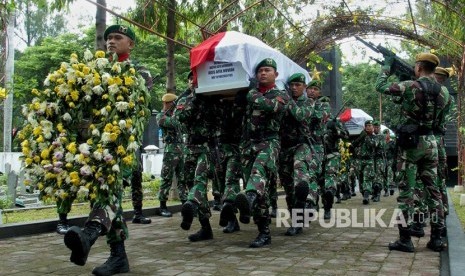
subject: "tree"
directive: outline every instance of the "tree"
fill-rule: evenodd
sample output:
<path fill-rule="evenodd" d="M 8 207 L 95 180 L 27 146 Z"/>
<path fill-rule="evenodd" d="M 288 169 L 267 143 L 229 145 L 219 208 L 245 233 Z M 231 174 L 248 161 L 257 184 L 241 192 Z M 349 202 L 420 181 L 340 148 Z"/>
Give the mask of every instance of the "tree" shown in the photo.
<path fill-rule="evenodd" d="M 106 28 L 106 10 L 102 8 L 99 6 L 97 6 L 96 15 L 96 34 L 95 49 L 98 50 L 106 50 L 106 43 L 103 36 Z M 106 7 L 106 0 L 97 0 L 98 4 L 103 6 Z"/>

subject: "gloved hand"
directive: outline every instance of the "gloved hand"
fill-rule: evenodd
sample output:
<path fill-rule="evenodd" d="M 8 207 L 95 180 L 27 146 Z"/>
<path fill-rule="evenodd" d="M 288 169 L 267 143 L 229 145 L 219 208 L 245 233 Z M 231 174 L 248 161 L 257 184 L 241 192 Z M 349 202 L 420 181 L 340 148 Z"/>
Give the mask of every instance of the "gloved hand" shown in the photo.
<path fill-rule="evenodd" d="M 256 89 L 258 86 L 258 80 L 255 78 L 250 78 L 249 81 L 249 90 L 254 89 Z"/>
<path fill-rule="evenodd" d="M 395 59 L 394 56 L 386 56 L 383 63 L 385 64 L 382 67 L 383 71 L 387 73 L 388 75 L 392 75 L 394 72 L 393 73 Z"/>

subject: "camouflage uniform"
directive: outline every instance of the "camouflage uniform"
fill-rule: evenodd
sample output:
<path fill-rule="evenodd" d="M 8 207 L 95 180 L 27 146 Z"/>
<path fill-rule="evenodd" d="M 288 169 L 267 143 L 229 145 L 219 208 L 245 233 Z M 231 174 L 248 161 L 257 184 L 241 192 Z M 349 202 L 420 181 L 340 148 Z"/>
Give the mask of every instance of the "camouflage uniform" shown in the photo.
<path fill-rule="evenodd" d="M 209 119 L 213 118 L 211 104 L 207 102 L 208 98 L 197 94 L 193 90 L 192 93 L 178 100 L 174 114 L 177 119 L 183 125 L 187 132 L 186 151 L 186 158 L 184 162 L 185 178 L 187 187 L 191 187 L 187 197 L 187 202 L 184 203 L 181 211 L 183 218 L 181 226 L 184 230 L 189 230 L 194 216 L 198 215 L 199 220 L 202 227 L 200 231 L 195 234 L 189 236 L 190 241 L 196 241 L 206 239 L 210 239 L 213 237 L 209 220 L 211 214 L 207 196 L 208 177 L 210 165 L 210 156 L 208 147 L 208 143 L 211 138 L 212 125 Z"/>
<path fill-rule="evenodd" d="M 158 196 L 159 202 L 165 202 L 167 201 L 173 177 L 175 175 L 177 179 L 177 186 L 179 195 L 181 202 L 185 202 L 187 198 L 186 189 L 183 179 L 183 163 L 182 140 L 180 128 L 180 124 L 173 115 L 175 109 L 173 108 L 157 114 L 156 118 L 158 126 L 162 129 L 164 146 L 164 151 L 162 168 L 161 173 L 161 184 Z"/>
<path fill-rule="evenodd" d="M 437 184 L 437 167 L 438 159 L 437 142 L 433 134 L 433 128 L 437 123 L 438 116 L 443 110 L 446 104 L 444 95 L 447 91 L 440 86 L 432 77 L 422 76 L 415 81 L 405 81 L 398 83 L 387 83 L 390 67 L 385 65 L 377 79 L 376 88 L 378 92 L 389 95 L 401 96 L 403 100 L 401 104 L 402 120 L 403 129 L 410 128 L 410 133 L 407 137 L 417 140 L 417 144 L 405 145 L 402 136 L 406 131 L 400 131 L 399 145 L 401 145 L 401 152 L 398 157 L 397 168 L 399 175 L 399 196 L 397 200 L 404 219 L 407 221 L 407 227 L 399 225 L 400 239 L 394 243 L 389 244 L 390 249 L 397 250 L 413 251 L 413 245 L 410 238 L 411 215 L 413 214 L 413 197 L 412 188 L 415 184 L 418 172 L 428 196 L 426 201 L 431 213 L 431 239 L 427 246 L 436 251 L 442 251 L 443 245 L 440 237 L 444 226 L 444 212 L 439 188 Z M 434 56 L 430 54 L 422 54 L 417 57 L 417 61 Z"/>
<path fill-rule="evenodd" d="M 270 243 L 271 239 L 269 225 L 269 199 L 270 185 L 273 185 L 273 180 L 276 176 L 280 148 L 279 133 L 281 122 L 289 100 L 289 96 L 284 91 L 280 91 L 275 87 L 265 89 L 263 88 L 253 88 L 246 94 L 245 98 L 247 103 L 244 120 L 243 129 L 243 134 L 241 144 L 241 153 L 243 168 L 243 179 L 247 184 L 245 193 L 240 193 L 236 198 L 236 203 L 237 207 L 240 211 L 240 221 L 244 223 L 249 223 L 251 212 L 253 216 L 254 221 L 257 225 L 259 232 L 257 239 L 251 243 L 250 247 L 259 247 Z"/>
<path fill-rule="evenodd" d="M 385 149 L 385 136 L 380 133 L 375 133 L 375 138 L 379 141 L 377 142 L 378 146 L 376 150 L 374 160 L 375 176 L 374 185 L 378 185 L 382 191 L 383 189 L 386 193 L 387 191 L 386 173 L 385 168 L 386 168 Z M 373 195 L 373 199 L 377 199 L 374 198 L 378 195 Z"/>
<path fill-rule="evenodd" d="M 393 195 L 396 185 L 394 180 L 395 174 L 393 170 L 394 162 L 396 158 L 396 142 L 393 140 L 391 140 L 385 143 L 386 161 L 386 165 L 385 169 L 386 173 L 386 185 L 387 187 L 390 191 L 390 195 Z"/>

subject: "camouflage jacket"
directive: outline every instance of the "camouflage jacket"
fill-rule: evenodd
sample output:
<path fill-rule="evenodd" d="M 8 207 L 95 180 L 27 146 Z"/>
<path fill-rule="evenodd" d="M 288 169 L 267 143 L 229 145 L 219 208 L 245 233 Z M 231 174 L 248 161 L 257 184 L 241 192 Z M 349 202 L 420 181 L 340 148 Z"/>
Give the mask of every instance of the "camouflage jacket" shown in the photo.
<path fill-rule="evenodd" d="M 313 112 L 313 102 L 304 95 L 302 95 L 294 101 L 291 97 L 288 107 L 285 112 L 282 123 L 280 131 L 281 144 L 283 148 L 287 148 L 295 146 L 304 143 L 308 143 L 310 138 L 310 119 Z"/>
<path fill-rule="evenodd" d="M 156 119 L 158 125 L 162 131 L 163 135 L 162 139 L 165 144 L 164 152 L 171 152 L 176 151 L 175 148 L 179 146 L 178 144 L 182 143 L 182 140 L 180 128 L 181 127 L 179 122 L 173 115 L 175 106 L 168 110 L 161 112 L 157 114 Z"/>
<path fill-rule="evenodd" d="M 422 131 L 427 132 L 431 131 L 436 127 L 440 125 L 440 118 L 442 113 L 443 113 L 449 98 L 447 89 L 436 82 L 434 78 L 430 77 L 421 77 L 415 81 L 405 81 L 398 83 L 388 83 L 389 74 L 386 70 L 382 70 L 377 79 L 376 84 L 376 90 L 381 93 L 388 95 L 399 96 L 402 98 L 401 107 L 401 111 L 402 115 L 401 120 L 401 125 L 416 125 L 420 127 L 419 130 L 420 136 Z M 422 89 L 422 84 L 430 87 L 439 86 L 439 93 L 436 97 L 432 91 L 435 89 Z"/>
<path fill-rule="evenodd" d="M 316 143 L 321 144 L 325 130 L 326 123 L 329 118 L 331 113 L 331 109 L 328 97 L 321 96 L 315 100 L 314 111 L 311 117 L 311 123 L 310 128 L 311 134 Z"/>
<path fill-rule="evenodd" d="M 356 154 L 357 158 L 363 160 L 374 160 L 376 151 L 379 150 L 380 145 L 379 143 L 379 139 L 377 139 L 376 135 L 373 134 L 369 135 L 366 131 L 362 131 L 362 132 L 361 136 L 354 141 L 353 144 Z"/>
<path fill-rule="evenodd" d="M 255 89 L 250 90 L 246 95 L 247 103 L 243 125 L 242 142 L 247 144 L 247 143 L 252 142 L 256 143 L 262 141 L 274 139 L 279 139 L 279 132 L 282 120 L 289 101 L 289 97 L 287 93 L 276 88 L 276 86 L 262 94 Z"/>

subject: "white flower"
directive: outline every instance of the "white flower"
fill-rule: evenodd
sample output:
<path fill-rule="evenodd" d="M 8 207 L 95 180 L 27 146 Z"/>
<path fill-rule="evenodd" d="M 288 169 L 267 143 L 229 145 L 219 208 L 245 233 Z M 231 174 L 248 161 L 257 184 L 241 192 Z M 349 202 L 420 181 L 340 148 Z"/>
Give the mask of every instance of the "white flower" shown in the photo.
<path fill-rule="evenodd" d="M 92 174 L 92 170 L 90 166 L 88 165 L 83 165 L 85 166 L 81 167 L 80 172 L 80 174 L 84 176 L 88 176 Z"/>
<path fill-rule="evenodd" d="M 93 55 L 91 51 L 88 49 L 84 51 L 84 59 L 87 61 L 89 61 L 93 59 Z"/>
<path fill-rule="evenodd" d="M 126 127 L 126 121 L 124 120 L 120 120 L 118 124 L 120 128 L 121 129 L 125 129 Z"/>
<path fill-rule="evenodd" d="M 50 74 L 49 74 L 44 81 L 44 86 L 50 86 Z"/>
<path fill-rule="evenodd" d="M 43 166 L 44 170 L 49 171 L 53 168 L 53 165 L 51 164 L 47 164 Z"/>
<path fill-rule="evenodd" d="M 96 85 L 98 86 L 94 86 L 92 89 L 93 92 L 97 95 L 101 95 L 104 91 L 104 89 L 100 86 L 102 85 Z"/>
<path fill-rule="evenodd" d="M 118 164 L 116 164 L 112 166 L 112 171 L 116 172 L 120 172 L 120 169 Z"/>
<path fill-rule="evenodd" d="M 121 67 L 119 63 L 114 63 L 111 69 L 111 70 L 119 74 L 120 72 L 121 74 Z"/>
<path fill-rule="evenodd" d="M 136 151 L 139 147 L 138 143 L 135 141 L 131 142 L 130 142 L 126 150 L 129 151 Z"/>
<path fill-rule="evenodd" d="M 121 112 L 127 110 L 127 109 L 129 105 L 129 103 L 127 102 L 116 102 L 115 105 L 117 110 Z"/>
<path fill-rule="evenodd" d="M 59 151 L 61 152 L 55 152 L 54 155 L 54 159 L 59 160 L 61 160 L 63 157 L 63 152 Z"/>
<path fill-rule="evenodd" d="M 85 97 L 84 95 L 84 100 L 88 102 L 89 102 L 93 99 L 92 98 L 90 95 L 86 95 Z"/>
<path fill-rule="evenodd" d="M 74 162 L 75 158 L 75 157 L 72 153 L 68 152 L 67 152 L 65 156 L 65 161 L 69 163 L 70 163 Z"/>
<path fill-rule="evenodd" d="M 106 117 L 108 114 L 108 112 L 104 106 L 103 108 L 101 108 L 100 112 L 102 116 Z"/>
<path fill-rule="evenodd" d="M 117 84 L 115 84 L 108 86 L 108 88 L 109 94 L 114 96 L 115 94 L 119 92 L 120 89 L 119 88 Z"/>
<path fill-rule="evenodd" d="M 59 161 L 57 161 L 53 163 L 53 167 L 54 166 L 58 168 L 61 168 L 63 166 L 63 162 Z"/>
<path fill-rule="evenodd" d="M 79 145 L 79 150 L 83 155 L 88 156 L 90 155 L 90 147 L 87 143 L 83 143 Z"/>
<path fill-rule="evenodd" d="M 100 187 L 101 190 L 108 190 L 109 188 L 107 184 L 102 184 Z"/>
<path fill-rule="evenodd" d="M 103 156 L 104 161 L 108 162 L 112 160 L 113 160 L 113 156 L 110 154 L 104 154 L 104 158 Z"/>
<path fill-rule="evenodd" d="M 103 75 L 102 73 L 101 80 L 102 78 L 102 82 L 105 86 L 105 84 L 108 84 L 108 80 L 112 77 L 111 76 L 109 73 L 104 73 Z"/>
<path fill-rule="evenodd" d="M 100 136 L 100 131 L 96 128 L 92 130 L 92 135 L 95 136 Z"/>
<path fill-rule="evenodd" d="M 44 191 L 46 193 L 44 194 L 52 195 L 53 189 L 53 188 L 49 186 L 47 187 L 46 187 Z"/>
<path fill-rule="evenodd" d="M 78 191 L 77 192 L 78 196 L 87 197 L 89 192 L 89 188 L 88 190 L 85 186 L 80 186 Z M 73 185 L 72 187 L 74 187 Z"/>
<path fill-rule="evenodd" d="M 108 59 L 104 58 L 98 58 L 96 61 L 96 66 L 100 69 L 101 69 L 105 68 L 108 64 L 109 63 Z"/>
<path fill-rule="evenodd" d="M 102 160 L 103 156 L 101 152 L 97 151 L 94 151 L 93 154 L 94 159 L 98 160 L 98 161 Z"/>
<path fill-rule="evenodd" d="M 72 119 L 71 115 L 67 112 L 62 116 L 62 117 L 64 121 L 70 122 Z"/>
<path fill-rule="evenodd" d="M 104 132 L 101 137 L 102 142 L 105 144 L 111 141 L 110 137 L 110 133 L 106 132 Z"/>

